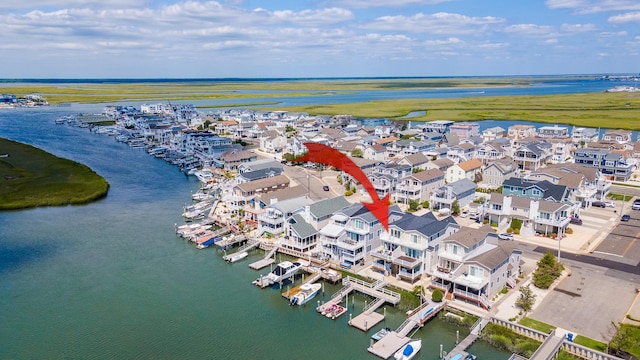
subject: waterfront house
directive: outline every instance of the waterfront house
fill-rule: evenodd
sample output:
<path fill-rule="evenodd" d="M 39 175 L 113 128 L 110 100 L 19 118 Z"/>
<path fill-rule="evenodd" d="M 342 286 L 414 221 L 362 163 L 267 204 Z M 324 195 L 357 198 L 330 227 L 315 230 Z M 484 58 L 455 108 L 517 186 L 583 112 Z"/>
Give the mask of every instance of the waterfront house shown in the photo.
<path fill-rule="evenodd" d="M 503 128 L 498 126 L 486 129 L 482 132 L 482 137 L 484 142 L 493 141 L 499 138 L 506 137 L 507 135 L 507 131 Z"/>
<path fill-rule="evenodd" d="M 220 155 L 219 161 L 216 163 L 220 164 L 223 169 L 229 171 L 233 170 L 237 170 L 239 165 L 243 163 L 246 163 L 257 160 L 257 155 L 254 153 L 249 151 L 236 149 L 235 148 L 227 151 Z"/>
<path fill-rule="evenodd" d="M 480 132 L 479 131 L 480 125 L 476 122 L 466 122 L 462 123 L 456 123 L 450 126 L 449 130 L 451 134 L 456 134 L 460 138 L 466 138 L 474 136 L 479 136 Z"/>
<path fill-rule="evenodd" d="M 268 168 L 263 168 L 258 170 L 250 171 L 246 171 L 241 173 L 236 176 L 235 181 L 239 184 L 262 179 L 279 175 L 283 173 L 283 169 L 280 167 L 272 167 Z"/>
<path fill-rule="evenodd" d="M 502 186 L 503 181 L 516 175 L 518 170 L 518 165 L 509 158 L 490 161 L 482 170 L 482 177 L 478 184 L 479 187 L 490 189 L 496 189 Z"/>
<path fill-rule="evenodd" d="M 482 167 L 482 164 L 480 160 L 474 158 L 469 160 L 461 162 L 462 163 L 455 164 L 446 170 L 446 179 L 447 183 L 452 183 L 464 178 L 474 181 L 476 180 L 476 174 L 479 174 Z"/>
<path fill-rule="evenodd" d="M 517 124 L 508 127 L 507 134 L 508 137 L 513 140 L 527 138 L 536 136 L 536 128 L 532 125 Z"/>
<path fill-rule="evenodd" d="M 416 201 L 420 203 L 430 199 L 431 194 L 432 194 L 444 185 L 444 173 L 437 169 L 431 169 L 408 175 L 400 180 L 396 187 L 395 196 L 394 196 L 397 202 L 407 204 L 411 201 Z"/>
<path fill-rule="evenodd" d="M 579 128 L 574 128 L 571 135 L 571 139 L 572 143 L 577 145 L 580 144 L 585 144 L 598 141 L 599 135 L 599 130 L 591 128 L 577 127 Z"/>
<path fill-rule="evenodd" d="M 240 209 L 246 210 L 245 207 L 250 207 L 250 203 L 253 203 L 254 199 L 259 195 L 271 192 L 288 187 L 290 182 L 287 176 L 283 175 L 279 175 L 275 176 L 239 184 L 233 187 L 231 194 L 225 194 L 222 199 L 231 210 L 234 213 L 238 213 Z"/>
<path fill-rule="evenodd" d="M 262 159 L 240 164 L 237 169 L 240 174 L 247 172 L 255 171 L 268 168 L 276 168 L 281 169 L 283 168 L 282 164 L 278 161 L 270 159 Z"/>
<path fill-rule="evenodd" d="M 555 125 L 551 126 L 543 126 L 537 129 L 537 136 L 541 138 L 565 138 L 569 136 L 569 132 L 568 127 L 562 126 Z"/>
<path fill-rule="evenodd" d="M 476 304 L 485 309 L 490 309 L 492 303 L 490 299 L 500 292 L 507 286 L 515 288 L 520 270 L 522 251 L 514 247 L 514 242 L 500 241 L 490 226 L 485 225 L 479 229 L 463 227 L 457 232 L 442 240 L 441 244 L 436 253 L 437 259 L 429 271 L 431 278 L 430 287 L 451 294 L 455 298 Z"/>
<path fill-rule="evenodd" d="M 319 229 L 326 225 L 330 220 L 331 216 L 335 213 L 349 206 L 350 204 L 343 195 L 335 198 L 330 198 L 317 201 L 312 204 L 305 206 L 305 210 L 302 215 L 308 223 L 312 225 L 315 229 Z"/>
<path fill-rule="evenodd" d="M 284 248 L 304 253 L 310 251 L 317 246 L 318 232 L 312 225 L 307 222 L 301 214 L 296 214 L 287 219 L 287 236 L 281 239 L 280 246 Z"/>
<path fill-rule="evenodd" d="M 260 235 L 267 233 L 272 235 L 277 236 L 285 232 L 285 226 L 286 220 L 292 216 L 303 212 L 305 206 L 314 202 L 306 197 L 300 197 L 282 201 L 278 201 L 265 207 L 261 213 L 257 216 L 258 222 L 257 234 Z"/>
<path fill-rule="evenodd" d="M 461 209 L 469 205 L 473 200 L 476 189 L 476 184 L 472 181 L 466 178 L 444 185 L 430 196 L 430 205 L 433 210 L 447 209 L 451 209 L 454 201 L 457 201 Z"/>
<path fill-rule="evenodd" d="M 357 203 L 338 211 L 331 216 L 331 221 L 319 230 L 320 238 L 319 243 L 321 252 L 326 256 L 346 267 L 350 267 L 356 264 L 364 264 L 372 249 L 377 248 L 381 245 L 380 237 L 384 229 L 377 218 L 361 203 Z M 397 206 L 391 208 L 390 211 L 398 211 Z"/>
<path fill-rule="evenodd" d="M 383 245 L 371 252 L 372 262 L 371 270 L 395 277 L 398 279 L 412 284 L 424 277 L 435 259 L 434 253 L 439 246 L 441 240 L 458 231 L 459 226 L 451 216 L 438 221 L 431 211 L 421 216 L 391 212 L 389 218 L 389 232 L 383 232 L 380 236 Z"/>
<path fill-rule="evenodd" d="M 602 137 L 602 141 L 607 142 L 614 142 L 620 144 L 624 144 L 628 143 L 632 141 L 632 135 L 631 131 L 625 130 L 617 130 L 607 129 Z"/>
<path fill-rule="evenodd" d="M 458 135 L 455 133 L 445 133 L 442 138 L 439 142 L 439 146 L 444 146 L 442 147 L 457 145 L 460 143 L 460 139 Z"/>
<path fill-rule="evenodd" d="M 628 181 L 632 174 L 633 170 L 633 165 L 625 159 L 623 155 L 604 149 L 580 148 L 575 151 L 574 155 L 575 163 L 584 166 L 597 168 L 601 173 L 604 176 L 614 181 Z"/>

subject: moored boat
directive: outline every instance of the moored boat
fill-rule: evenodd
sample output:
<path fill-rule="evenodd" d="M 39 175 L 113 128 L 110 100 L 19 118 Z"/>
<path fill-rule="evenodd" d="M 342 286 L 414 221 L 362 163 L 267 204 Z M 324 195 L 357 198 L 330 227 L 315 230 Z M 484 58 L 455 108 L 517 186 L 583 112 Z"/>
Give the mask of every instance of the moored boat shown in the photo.
<path fill-rule="evenodd" d="M 306 303 L 312 299 L 317 295 L 320 290 L 322 286 L 321 284 L 314 283 L 312 284 L 304 284 L 300 287 L 300 291 L 298 293 L 291 297 L 290 301 L 290 305 L 302 305 Z"/>
<path fill-rule="evenodd" d="M 420 351 L 421 347 L 422 340 L 416 340 L 408 343 L 395 353 L 394 358 L 398 360 L 409 360 L 414 358 L 416 354 Z"/>
<path fill-rule="evenodd" d="M 243 252 L 238 252 L 226 257 L 226 260 L 231 263 L 237 262 L 238 261 L 248 256 L 248 253 L 245 251 L 241 251 Z"/>

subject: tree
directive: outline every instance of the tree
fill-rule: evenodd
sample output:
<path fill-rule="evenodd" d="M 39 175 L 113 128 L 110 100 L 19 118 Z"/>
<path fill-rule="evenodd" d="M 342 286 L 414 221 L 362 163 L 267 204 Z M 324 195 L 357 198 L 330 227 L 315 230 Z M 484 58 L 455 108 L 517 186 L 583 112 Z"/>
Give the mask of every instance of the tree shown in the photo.
<path fill-rule="evenodd" d="M 424 200 L 426 201 L 422 202 L 422 204 L 421 204 L 424 209 L 428 209 L 430 208 L 430 204 L 428 200 Z"/>
<path fill-rule="evenodd" d="M 409 210 L 410 212 L 414 212 L 418 210 L 419 204 L 419 202 L 415 200 L 410 200 L 409 203 Z"/>
<path fill-rule="evenodd" d="M 451 211 L 452 215 L 458 215 L 460 212 L 460 206 L 458 200 L 454 200 L 451 206 Z"/>
<path fill-rule="evenodd" d="M 425 171 L 425 169 L 421 168 L 416 168 L 418 167 L 414 168 L 413 167 L 412 172 L 413 174 L 418 173 Z"/>
<path fill-rule="evenodd" d="M 285 132 L 293 132 L 297 130 L 293 127 L 289 125 L 286 125 L 285 130 Z"/>
<path fill-rule="evenodd" d="M 525 313 L 531 310 L 532 307 L 535 302 L 536 296 L 531 289 L 529 285 L 525 286 L 521 286 L 519 290 L 520 294 L 516 301 L 516 305 L 520 307 Z"/>
<path fill-rule="evenodd" d="M 444 295 L 440 289 L 435 289 L 432 293 L 432 300 L 435 302 L 441 302 L 443 299 Z"/>
<path fill-rule="evenodd" d="M 536 287 L 543 289 L 547 289 L 560 275 L 565 268 L 558 262 L 553 254 L 548 250 L 537 263 L 538 267 L 533 274 L 533 282 Z"/>
<path fill-rule="evenodd" d="M 210 120 L 206 120 L 203 125 L 204 129 L 208 129 L 210 127 L 211 123 L 211 121 Z"/>
<path fill-rule="evenodd" d="M 354 148 L 351 152 L 351 156 L 354 157 L 359 158 L 363 158 L 363 154 L 364 155 L 362 150 L 358 148 Z"/>

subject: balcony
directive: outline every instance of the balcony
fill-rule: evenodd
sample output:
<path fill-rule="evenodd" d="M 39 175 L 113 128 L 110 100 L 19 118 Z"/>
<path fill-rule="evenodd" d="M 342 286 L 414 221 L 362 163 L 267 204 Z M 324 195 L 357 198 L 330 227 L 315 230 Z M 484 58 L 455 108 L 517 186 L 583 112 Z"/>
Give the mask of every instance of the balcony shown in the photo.
<path fill-rule="evenodd" d="M 392 251 L 388 250 L 383 250 L 381 251 L 373 251 L 371 252 L 371 256 L 375 259 L 379 259 L 383 260 L 387 262 L 392 262 L 393 260 L 393 255 Z"/>
<path fill-rule="evenodd" d="M 398 272 L 398 276 L 403 280 L 413 283 L 421 278 L 421 273 L 419 272 L 410 272 L 402 270 Z"/>
<path fill-rule="evenodd" d="M 345 227 L 345 229 L 346 231 L 354 233 L 361 235 L 366 235 L 370 233 L 371 231 L 369 226 L 367 225 L 363 226 L 363 228 L 358 228 L 350 224 Z"/>
<path fill-rule="evenodd" d="M 535 223 L 538 224 L 554 226 L 559 227 L 563 227 L 569 224 L 569 217 L 564 217 L 552 219 L 548 219 L 537 217 L 535 219 Z"/>

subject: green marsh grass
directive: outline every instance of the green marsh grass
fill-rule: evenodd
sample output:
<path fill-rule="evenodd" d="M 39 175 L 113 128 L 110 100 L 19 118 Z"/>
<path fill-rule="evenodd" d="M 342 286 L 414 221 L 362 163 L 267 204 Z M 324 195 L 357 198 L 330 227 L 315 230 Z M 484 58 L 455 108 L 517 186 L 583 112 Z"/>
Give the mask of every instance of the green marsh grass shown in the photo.
<path fill-rule="evenodd" d="M 42 206 L 59 206 L 71 204 L 84 204 L 105 197 L 108 191 L 109 185 L 107 181 L 85 165 L 66 159 L 60 158 L 32 146 L 0 138 L 0 193 L 0 210 L 18 209 Z"/>

